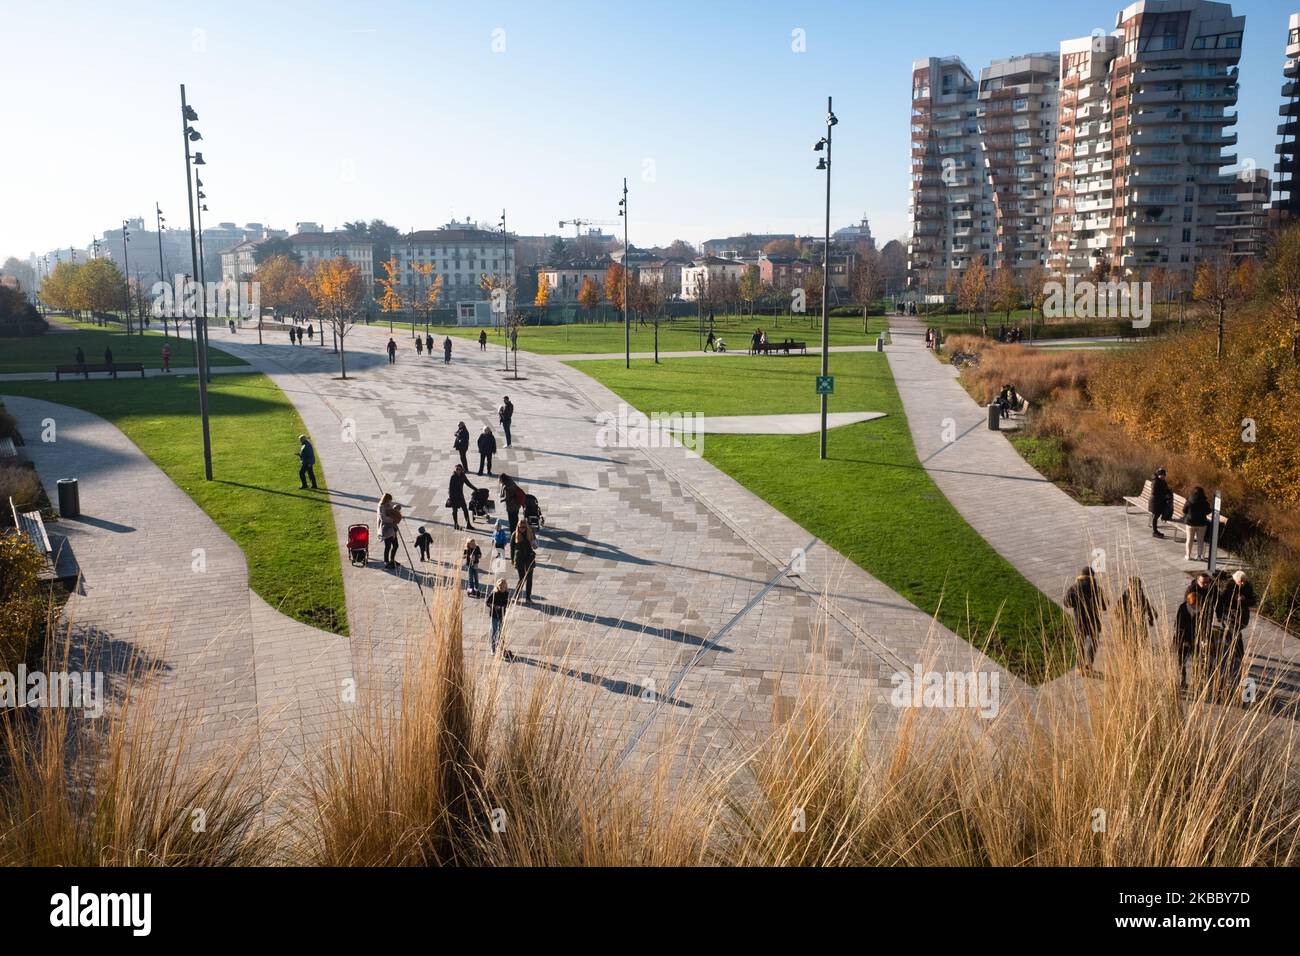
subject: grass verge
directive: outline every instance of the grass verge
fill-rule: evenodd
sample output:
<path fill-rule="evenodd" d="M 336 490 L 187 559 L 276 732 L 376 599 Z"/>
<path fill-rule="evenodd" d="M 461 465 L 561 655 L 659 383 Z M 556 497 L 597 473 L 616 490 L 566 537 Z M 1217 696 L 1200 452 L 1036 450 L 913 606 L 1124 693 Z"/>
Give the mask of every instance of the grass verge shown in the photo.
<path fill-rule="evenodd" d="M 74 364 L 77 347 L 81 348 L 88 364 L 103 363 L 105 347 L 111 347 L 115 362 L 140 362 L 148 369 L 162 368 L 161 352 L 164 342 L 172 347 L 171 367 L 194 367 L 197 363 L 192 341 L 188 335 L 176 336 L 174 328 L 170 337 L 164 338 L 160 332 L 149 331 L 143 336 L 110 327 L 99 328 L 85 323 L 79 323 L 77 332 L 49 332 L 40 336 L 3 339 L 3 350 L 0 354 L 0 374 L 40 371 L 52 372 L 56 365 Z M 211 366 L 228 366 L 247 365 L 245 361 L 215 347 L 209 347 Z"/>
<path fill-rule="evenodd" d="M 1017 673 L 1034 679 L 1050 663 L 1042 639 L 1044 627 L 1051 636 L 1049 648 L 1061 644 L 1062 624 L 1059 610 L 967 524 L 930 478 L 916 456 L 904 412 L 885 356 L 875 353 L 846 353 L 834 358 L 835 390 L 831 411 L 885 411 L 883 419 L 833 429 L 828 436 L 828 461 L 818 461 L 818 435 L 707 435 L 703 457 L 971 643 L 983 647 Z M 721 415 L 814 412 L 820 407 L 813 385 L 820 358 L 755 357 L 716 362 L 687 358 L 626 370 L 620 362 L 588 361 L 573 364 L 645 413 L 674 411 Z"/>
<path fill-rule="evenodd" d="M 72 405 L 96 413 L 114 424 L 207 513 L 242 549 L 248 564 L 250 587 L 272 606 L 295 619 L 335 633 L 347 633 L 347 621 L 338 549 L 323 467 L 317 465 L 318 492 L 300 492 L 296 483 L 298 435 L 307 430 L 289 399 L 264 375 L 252 373 L 217 376 L 208 388 L 214 481 L 203 480 L 202 440 L 197 417 L 198 385 L 196 376 L 89 382 L 10 382 L 3 385 L 5 393 Z"/>

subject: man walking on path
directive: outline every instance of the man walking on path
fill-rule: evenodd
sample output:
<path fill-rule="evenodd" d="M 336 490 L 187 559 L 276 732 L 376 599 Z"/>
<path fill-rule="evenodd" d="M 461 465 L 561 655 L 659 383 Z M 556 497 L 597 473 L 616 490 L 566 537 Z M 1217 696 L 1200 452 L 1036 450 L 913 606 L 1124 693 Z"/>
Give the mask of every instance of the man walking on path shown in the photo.
<path fill-rule="evenodd" d="M 170 365 L 171 349 L 169 343 L 164 343 L 162 350 L 162 370 L 165 374 L 170 371 Z"/>
<path fill-rule="evenodd" d="M 394 339 L 390 337 L 386 347 L 387 351 L 389 364 L 395 364 L 396 358 L 397 347 Z"/>
<path fill-rule="evenodd" d="M 477 447 L 479 454 L 479 459 L 478 475 L 484 475 L 484 465 L 486 462 L 487 475 L 492 476 L 492 460 L 497 448 L 495 437 L 489 426 L 485 426 L 477 440 Z"/>
<path fill-rule="evenodd" d="M 503 429 L 507 448 L 511 447 L 512 438 L 511 435 L 511 424 L 513 416 L 514 407 L 508 396 L 504 396 L 503 403 L 498 412 L 498 417 Z"/>
<path fill-rule="evenodd" d="M 1086 677 L 1094 675 L 1093 662 L 1095 658 L 1097 639 L 1099 635 L 1102 613 L 1108 606 L 1091 567 L 1085 567 L 1065 594 L 1063 605 L 1072 611 L 1077 654 L 1081 674 Z"/>
<path fill-rule="evenodd" d="M 1160 467 L 1152 477 L 1152 490 L 1148 508 L 1152 518 L 1152 529 L 1153 537 L 1164 539 L 1165 535 L 1158 529 L 1158 524 L 1161 519 L 1168 521 L 1172 516 L 1173 494 L 1166 480 L 1166 469 Z"/>
<path fill-rule="evenodd" d="M 519 579 L 516 591 L 516 599 L 522 591 L 524 603 L 531 603 L 533 578 L 536 555 L 534 532 L 526 519 L 517 525 L 511 539 L 514 549 L 512 557 Z"/>
<path fill-rule="evenodd" d="M 431 333 L 426 333 L 425 340 L 426 351 L 429 357 L 432 358 L 434 345 L 434 341 Z"/>
<path fill-rule="evenodd" d="M 109 368 L 113 368 L 113 355 L 111 347 L 106 347 L 104 353 L 104 362 Z"/>
<path fill-rule="evenodd" d="M 444 340 L 443 346 L 444 356 L 444 364 L 449 364 L 451 360 L 452 346 L 452 341 L 448 335 Z"/>
<path fill-rule="evenodd" d="M 314 466 L 316 459 L 314 448 L 307 435 L 299 435 L 300 447 L 298 455 L 300 462 L 299 478 L 302 490 L 308 488 L 307 482 L 310 478 L 310 486 L 313 490 L 317 489 L 317 482 L 314 473 Z"/>
<path fill-rule="evenodd" d="M 480 351 L 486 351 L 486 349 L 488 338 L 485 330 L 481 330 L 478 339 Z"/>

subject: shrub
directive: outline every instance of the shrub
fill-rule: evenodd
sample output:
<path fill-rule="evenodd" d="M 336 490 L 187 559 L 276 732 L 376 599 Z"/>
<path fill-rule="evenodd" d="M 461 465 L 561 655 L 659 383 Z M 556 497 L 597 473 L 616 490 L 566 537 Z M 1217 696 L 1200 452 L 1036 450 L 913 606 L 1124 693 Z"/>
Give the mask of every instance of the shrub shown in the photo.
<path fill-rule="evenodd" d="M 43 499 L 43 487 L 37 473 L 31 464 L 23 460 L 8 459 L 0 462 L 0 511 L 4 512 L 0 520 L 0 524 L 11 524 L 12 520 L 9 514 L 9 500 L 11 496 L 18 508 L 39 506 Z"/>
<path fill-rule="evenodd" d="M 39 576 L 44 567 L 43 555 L 23 536 L 15 533 L 0 534 L 0 671 L 13 673 L 19 664 L 26 661 L 43 636 L 51 605 L 49 590 L 40 583 Z"/>

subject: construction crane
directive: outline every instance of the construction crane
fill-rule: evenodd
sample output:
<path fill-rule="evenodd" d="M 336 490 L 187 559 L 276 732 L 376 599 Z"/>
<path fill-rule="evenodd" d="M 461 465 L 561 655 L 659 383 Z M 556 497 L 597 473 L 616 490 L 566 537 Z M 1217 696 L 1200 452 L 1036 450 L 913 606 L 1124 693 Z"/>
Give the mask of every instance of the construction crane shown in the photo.
<path fill-rule="evenodd" d="M 574 218 L 569 220 L 560 220 L 558 225 L 561 229 L 571 224 L 575 229 L 575 238 L 581 238 L 581 228 L 584 226 L 611 226 L 619 224 L 614 221 L 596 220 L 581 218 Z"/>

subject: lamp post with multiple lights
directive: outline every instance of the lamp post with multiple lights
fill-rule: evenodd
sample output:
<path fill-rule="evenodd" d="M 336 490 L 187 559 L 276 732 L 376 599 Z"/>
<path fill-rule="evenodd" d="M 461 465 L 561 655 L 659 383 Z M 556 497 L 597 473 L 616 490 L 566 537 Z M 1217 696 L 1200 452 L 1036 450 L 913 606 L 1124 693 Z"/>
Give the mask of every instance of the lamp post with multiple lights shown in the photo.
<path fill-rule="evenodd" d="M 124 266 L 123 272 L 126 296 L 125 313 L 127 336 L 131 331 L 131 292 L 129 278 L 129 269 L 128 246 L 130 235 L 128 225 L 128 220 L 122 220 L 122 227 Z"/>
<path fill-rule="evenodd" d="M 832 128 L 839 122 L 832 111 L 832 99 L 828 95 L 826 123 L 826 135 L 813 146 L 814 151 L 825 151 L 825 156 L 820 158 L 816 169 L 826 171 L 825 233 L 824 238 L 822 286 L 821 373 L 822 378 L 828 377 L 829 340 L 828 327 L 829 270 Z M 820 396 L 820 434 L 819 457 L 824 461 L 827 457 L 827 428 L 828 394 L 823 390 Z"/>
<path fill-rule="evenodd" d="M 624 229 L 624 252 L 622 266 L 622 277 L 623 283 L 622 294 L 625 331 L 625 358 L 626 368 L 630 369 L 630 326 L 628 308 L 628 255 L 629 249 L 628 238 L 627 198 L 628 192 L 626 176 L 624 179 L 622 197 L 619 202 L 619 216 L 623 219 Z"/>
<path fill-rule="evenodd" d="M 194 178 L 191 174 L 192 166 L 204 165 L 201 152 L 197 152 L 191 161 L 190 142 L 202 140 L 201 134 L 190 124 L 198 121 L 198 115 L 186 101 L 185 86 L 181 83 L 180 91 L 186 179 L 190 224 L 190 239 L 193 274 L 199 275 L 199 262 L 195 235 Z M 200 336 L 197 330 L 195 336 L 197 361 L 205 476 L 207 480 L 213 480 L 207 387 L 206 322 Z M 200 284 L 200 295 L 207 296 L 205 291 Z M 200 326 L 195 322 L 196 331 Z"/>
<path fill-rule="evenodd" d="M 159 267 L 159 281 L 165 283 L 167 280 L 166 270 L 163 256 L 162 235 L 163 228 L 165 224 L 165 218 L 161 212 L 160 206 L 156 200 L 155 206 L 156 208 L 156 220 L 158 239 Z M 162 316 L 164 329 L 164 337 L 168 336 L 167 318 L 165 314 Z"/>

